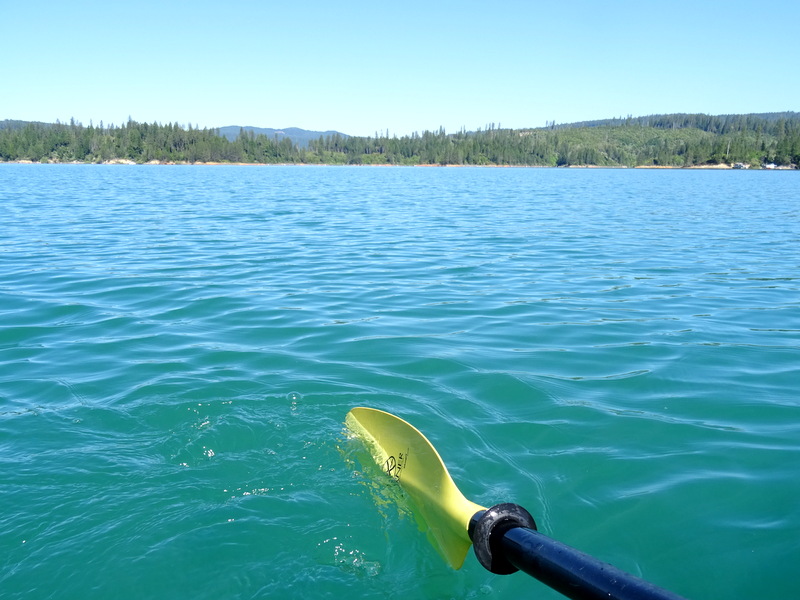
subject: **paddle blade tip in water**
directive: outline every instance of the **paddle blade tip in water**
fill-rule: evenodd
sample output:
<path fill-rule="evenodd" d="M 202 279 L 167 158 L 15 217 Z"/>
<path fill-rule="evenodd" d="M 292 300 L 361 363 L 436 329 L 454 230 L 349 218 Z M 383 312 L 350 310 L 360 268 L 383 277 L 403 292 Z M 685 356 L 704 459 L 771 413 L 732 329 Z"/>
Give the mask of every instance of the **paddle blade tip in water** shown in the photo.
<path fill-rule="evenodd" d="M 466 499 L 452 480 L 438 452 L 421 432 L 405 421 L 385 411 L 358 406 L 348 413 L 345 423 L 350 431 L 368 446 L 375 462 L 392 478 L 397 481 L 410 498 L 417 512 L 428 529 L 439 552 L 455 570 L 462 566 L 471 545 L 468 530 L 470 520 L 474 514 L 484 508 Z"/>

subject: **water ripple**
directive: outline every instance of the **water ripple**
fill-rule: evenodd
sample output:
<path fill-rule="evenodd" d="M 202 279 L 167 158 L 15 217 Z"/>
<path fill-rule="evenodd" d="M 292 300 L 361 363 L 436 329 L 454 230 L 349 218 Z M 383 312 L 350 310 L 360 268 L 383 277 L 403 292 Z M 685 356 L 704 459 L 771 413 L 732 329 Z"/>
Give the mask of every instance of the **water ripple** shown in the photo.
<path fill-rule="evenodd" d="M 790 174 L 503 169 L 211 168 L 0 165 L 0 500 L 6 512 L 0 531 L 0 583 L 5 597 L 262 597 L 291 592 L 302 597 L 510 597 L 531 593 L 525 578 L 494 578 L 469 558 L 462 572 L 448 572 L 419 531 L 412 514 L 379 489 L 342 433 L 343 415 L 356 404 L 384 408 L 407 418 L 433 441 L 465 495 L 484 504 L 513 500 L 527 506 L 545 532 L 690 597 L 703 597 L 707 581 L 721 598 L 792 597 L 797 562 L 798 494 L 800 320 L 797 210 L 798 180 Z"/>

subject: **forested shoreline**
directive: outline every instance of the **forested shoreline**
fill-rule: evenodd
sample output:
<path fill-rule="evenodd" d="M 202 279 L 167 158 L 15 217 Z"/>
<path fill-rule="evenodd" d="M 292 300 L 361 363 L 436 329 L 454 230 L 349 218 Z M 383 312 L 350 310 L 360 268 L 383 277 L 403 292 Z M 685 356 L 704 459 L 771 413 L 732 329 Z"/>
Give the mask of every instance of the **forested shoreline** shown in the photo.
<path fill-rule="evenodd" d="M 334 135 L 321 137 L 300 148 L 288 138 L 276 139 L 242 130 L 237 138 L 231 142 L 214 129 L 202 129 L 173 124 L 143 123 L 130 120 L 121 126 L 85 125 L 77 122 L 48 124 L 13 121 L 0 121 L 0 162 L 62 162 L 95 163 L 116 162 L 193 164 L 197 163 L 423 165 L 658 167 L 690 167 L 730 165 L 758 168 L 766 164 L 796 168 L 800 162 L 800 112 L 759 115 L 659 115 L 526 129 L 505 129 L 491 125 L 474 132 L 447 133 L 442 129 L 400 137 L 377 134 L 373 137 Z"/>

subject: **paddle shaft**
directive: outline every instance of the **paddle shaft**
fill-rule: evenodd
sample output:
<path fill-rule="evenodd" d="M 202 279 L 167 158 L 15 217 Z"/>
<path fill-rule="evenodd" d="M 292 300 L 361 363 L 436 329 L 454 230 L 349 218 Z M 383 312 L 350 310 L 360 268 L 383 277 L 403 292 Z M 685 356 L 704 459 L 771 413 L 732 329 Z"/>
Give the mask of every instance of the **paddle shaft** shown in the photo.
<path fill-rule="evenodd" d="M 679 596 L 658 587 L 542 534 L 537 531 L 523 527 L 515 527 L 505 531 L 499 542 L 502 553 L 511 564 L 573 600 L 684 600 Z"/>

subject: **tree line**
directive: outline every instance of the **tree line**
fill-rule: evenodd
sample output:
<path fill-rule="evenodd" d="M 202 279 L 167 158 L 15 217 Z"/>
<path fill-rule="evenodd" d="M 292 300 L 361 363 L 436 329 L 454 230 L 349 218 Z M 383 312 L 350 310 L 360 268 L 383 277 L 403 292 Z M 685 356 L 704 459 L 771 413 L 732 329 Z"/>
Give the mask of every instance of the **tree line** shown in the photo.
<path fill-rule="evenodd" d="M 166 125 L 142 123 L 130 120 L 122 126 L 84 125 L 73 120 L 68 124 L 57 124 L 8 122 L 0 125 L 0 160 L 9 161 L 31 160 L 37 162 L 76 162 L 99 163 L 115 160 L 128 160 L 140 163 L 156 161 L 186 163 L 211 162 L 239 162 L 266 163 L 297 162 L 301 158 L 298 150 L 289 139 L 278 141 L 264 137 L 242 134 L 236 141 L 230 142 L 219 134 L 219 130 L 184 127 L 171 123 Z"/>
<path fill-rule="evenodd" d="M 781 166 L 800 165 L 800 113 L 777 113 L 762 115 L 657 115 L 562 125 L 549 122 L 547 127 L 530 129 L 503 129 L 491 125 L 473 132 L 448 133 L 442 128 L 401 137 L 377 134 L 373 137 L 336 135 L 322 136 L 301 148 L 288 138 L 276 139 L 243 130 L 232 142 L 220 135 L 219 130 L 172 124 L 142 123 L 131 120 L 121 126 L 85 125 L 75 122 L 50 124 L 8 121 L 0 122 L 0 161 L 69 162 L 100 163 L 115 160 L 170 163 L 347 164 L 565 166 L 663 166 L 684 167 L 740 163 L 754 167 L 770 163 Z"/>

